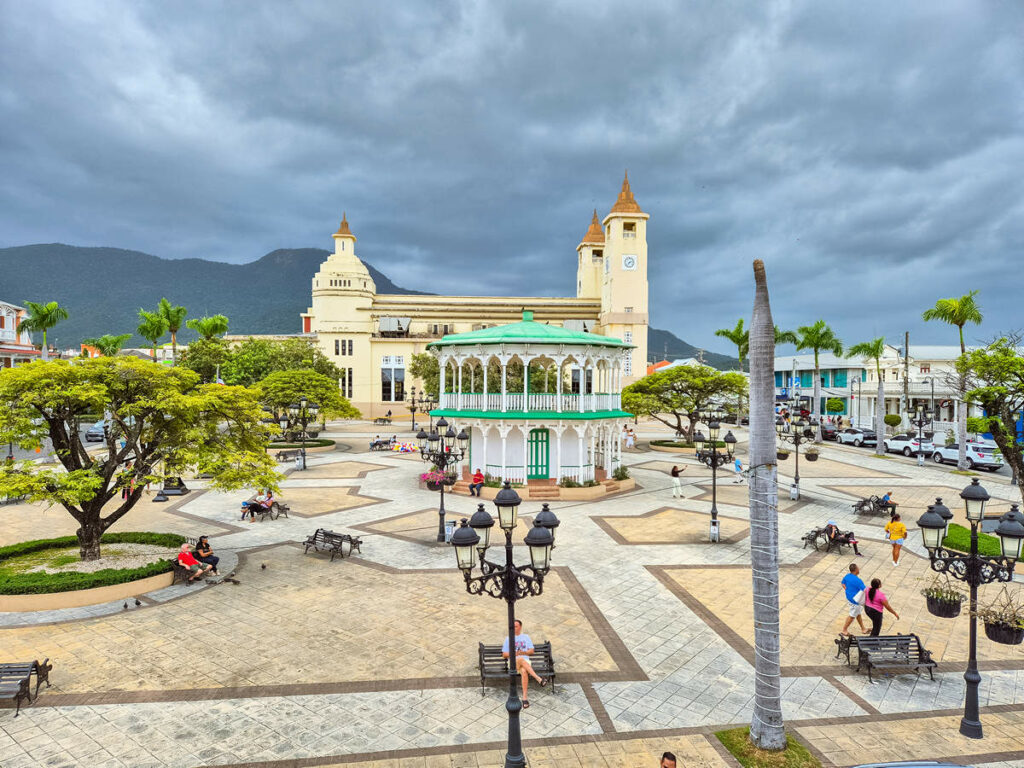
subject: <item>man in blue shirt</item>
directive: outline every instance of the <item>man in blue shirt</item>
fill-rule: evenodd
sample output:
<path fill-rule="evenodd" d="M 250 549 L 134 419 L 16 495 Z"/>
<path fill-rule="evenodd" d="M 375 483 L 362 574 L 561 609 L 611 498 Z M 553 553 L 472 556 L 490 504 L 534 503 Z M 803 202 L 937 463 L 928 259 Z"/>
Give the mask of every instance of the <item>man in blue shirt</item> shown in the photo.
<path fill-rule="evenodd" d="M 514 624 L 515 628 L 515 649 L 516 653 L 515 668 L 520 672 L 522 680 L 523 708 L 528 708 L 530 704 L 528 698 L 528 687 L 530 676 L 544 688 L 546 681 L 539 677 L 533 669 L 529 659 L 534 652 L 534 644 L 529 636 L 522 632 L 522 622 L 517 619 Z M 503 658 L 509 658 L 509 639 L 507 636 L 502 648 Z"/>
<path fill-rule="evenodd" d="M 866 587 L 859 575 L 859 568 L 856 563 L 850 563 L 849 572 L 841 581 L 849 607 L 849 611 L 840 634 L 849 635 L 848 629 L 855 617 L 863 633 L 868 632 L 863 619 L 863 603 Z"/>

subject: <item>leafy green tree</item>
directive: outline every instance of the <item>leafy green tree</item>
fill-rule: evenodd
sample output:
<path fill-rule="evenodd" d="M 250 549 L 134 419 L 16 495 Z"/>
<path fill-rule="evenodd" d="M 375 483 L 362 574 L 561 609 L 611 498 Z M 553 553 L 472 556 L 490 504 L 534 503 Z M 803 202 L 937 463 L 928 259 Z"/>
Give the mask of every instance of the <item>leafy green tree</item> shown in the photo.
<path fill-rule="evenodd" d="M 791 344 L 795 346 L 799 343 L 799 338 L 796 333 L 792 331 L 782 330 L 776 325 L 774 328 L 774 333 L 775 345 L 778 346 L 784 344 Z"/>
<path fill-rule="evenodd" d="M 1016 338 L 1001 338 L 984 348 L 974 350 L 962 356 L 957 363 L 957 370 L 968 388 L 965 395 L 982 406 L 986 413 L 984 428 L 980 430 L 991 432 L 993 439 L 1013 472 L 1013 477 L 1024 502 L 1024 448 L 1016 425 L 1024 408 L 1024 358 L 1019 351 L 1020 340 Z"/>
<path fill-rule="evenodd" d="M 438 359 L 430 352 L 412 354 L 408 371 L 411 377 L 421 382 L 422 391 L 432 398 L 437 399 L 439 387 L 439 377 L 440 367 Z"/>
<path fill-rule="evenodd" d="M 826 402 L 826 412 L 833 414 L 841 413 L 845 408 L 845 406 L 842 399 L 838 398 L 829 398 Z"/>
<path fill-rule="evenodd" d="M 44 361 L 49 359 L 48 355 L 47 332 L 59 322 L 68 318 L 68 312 L 55 301 L 51 301 L 45 304 L 26 301 L 25 306 L 28 313 L 26 317 L 22 319 L 18 327 L 22 330 L 42 333 L 42 357 Z"/>
<path fill-rule="evenodd" d="M 187 314 L 187 310 L 184 306 L 178 305 L 173 305 L 165 298 L 161 298 L 157 311 L 166 320 L 168 330 L 171 336 L 172 350 L 172 364 L 177 365 L 176 348 L 176 336 L 182 325 Z"/>
<path fill-rule="evenodd" d="M 186 321 L 186 327 L 190 328 L 198 333 L 201 339 L 209 341 L 220 335 L 226 334 L 228 330 L 229 320 L 225 315 L 218 314 L 209 317 L 195 318 Z"/>
<path fill-rule="evenodd" d="M 156 347 L 158 342 L 168 330 L 166 319 L 162 315 L 157 312 L 148 311 L 140 308 L 138 312 L 140 323 L 136 331 L 138 335 L 150 341 L 152 348 L 153 361 L 156 361 Z"/>
<path fill-rule="evenodd" d="M 877 439 L 876 446 L 876 454 L 881 456 L 886 454 L 883 441 L 884 431 L 884 415 L 885 411 L 884 388 L 884 383 L 881 370 L 881 359 L 885 353 L 885 337 L 878 337 L 868 342 L 862 342 L 850 347 L 847 353 L 847 357 L 857 357 L 874 360 L 876 367 L 877 387 L 875 414 L 875 430 Z"/>
<path fill-rule="evenodd" d="M 337 382 L 340 377 L 340 371 L 322 352 L 314 343 L 306 339 L 296 338 L 280 340 L 250 338 L 232 347 L 229 358 L 223 365 L 221 371 L 222 377 L 226 383 L 250 386 L 259 382 L 268 375 L 277 371 L 311 369 Z"/>
<path fill-rule="evenodd" d="M 821 384 L 819 361 L 819 352 L 824 351 L 831 352 L 839 357 L 843 352 L 843 346 L 841 341 L 823 319 L 811 325 L 798 327 L 797 331 L 798 339 L 796 346 L 798 350 L 813 349 L 814 357 L 814 374 L 813 397 L 811 412 L 814 417 L 818 417 L 819 424 L 816 428 L 815 442 L 821 442 L 820 410 Z"/>
<path fill-rule="evenodd" d="M 939 299 L 933 307 L 926 310 L 922 316 L 925 321 L 940 321 L 957 327 L 962 357 L 966 353 L 966 348 L 963 329 L 968 322 L 979 326 L 983 318 L 975 297 L 979 291 L 976 290 L 960 297 Z M 957 430 L 958 434 L 958 468 L 964 470 L 968 468 L 966 450 L 967 420 L 966 393 L 967 386 L 962 377 L 958 383 L 959 397 Z"/>
<path fill-rule="evenodd" d="M 700 412 L 733 396 L 742 396 L 747 390 L 746 376 L 738 372 L 721 372 L 708 366 L 681 365 L 653 373 L 626 387 L 623 391 L 623 409 L 636 415 L 647 415 L 674 429 L 678 433 L 685 433 L 687 440 L 692 440 Z M 688 425 L 684 428 L 684 419 Z"/>
<path fill-rule="evenodd" d="M 319 414 L 324 420 L 335 418 L 355 419 L 361 417 L 360 412 L 345 398 L 341 395 L 337 382 L 311 369 L 280 371 L 269 374 L 256 387 L 261 403 L 274 411 L 275 415 L 287 414 L 289 405 L 297 403 L 303 396 L 320 407 Z M 289 431 L 295 427 L 289 415 Z"/>
<path fill-rule="evenodd" d="M 61 466 L 57 469 L 25 462 L 10 462 L 0 466 L 0 496 L 26 495 L 30 500 L 62 505 L 79 523 L 77 534 L 83 561 L 100 558 L 100 535 L 136 505 L 146 485 L 189 470 L 209 474 L 211 486 L 227 491 L 245 487 L 275 487 L 280 477 L 266 451 L 270 432 L 260 421 L 264 415 L 255 393 L 244 388 L 202 384 L 194 371 L 170 368 L 128 356 L 42 363 L 8 369 L 0 379 L 0 442 L 11 441 L 28 450 L 37 447 L 49 437 Z M 107 415 L 106 452 L 99 454 L 87 452 L 77 425 L 82 415 L 102 412 Z M 134 479 L 126 499 L 120 500 L 121 490 Z M 108 503 L 114 508 L 104 516 Z"/>
<path fill-rule="evenodd" d="M 749 330 L 745 329 L 745 320 L 741 317 L 733 328 L 722 328 L 715 331 L 715 335 L 727 339 L 737 347 L 739 368 L 740 372 L 744 370 L 744 361 L 749 349 Z"/>
<path fill-rule="evenodd" d="M 219 338 L 199 339 L 191 343 L 183 352 L 180 366 L 196 372 L 203 382 L 216 382 L 218 368 L 224 365 L 231 357 L 231 348 L 229 343 Z"/>
<path fill-rule="evenodd" d="M 84 339 L 82 343 L 95 348 L 104 356 L 115 356 L 125 345 L 132 336 L 131 332 L 126 334 L 116 335 L 105 334 L 101 337 Z"/>

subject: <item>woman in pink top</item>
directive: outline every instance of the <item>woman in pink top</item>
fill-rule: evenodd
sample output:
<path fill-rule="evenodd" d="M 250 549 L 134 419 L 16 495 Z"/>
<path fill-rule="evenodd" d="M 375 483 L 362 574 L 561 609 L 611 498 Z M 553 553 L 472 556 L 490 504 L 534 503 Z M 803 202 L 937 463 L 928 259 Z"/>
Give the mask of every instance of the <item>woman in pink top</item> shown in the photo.
<path fill-rule="evenodd" d="M 881 579 L 875 578 L 870 581 L 870 586 L 865 596 L 865 611 L 872 623 L 872 628 L 869 636 L 878 636 L 882 627 L 883 617 L 883 609 L 889 611 L 899 620 L 899 615 L 890 605 L 885 595 L 881 590 Z"/>

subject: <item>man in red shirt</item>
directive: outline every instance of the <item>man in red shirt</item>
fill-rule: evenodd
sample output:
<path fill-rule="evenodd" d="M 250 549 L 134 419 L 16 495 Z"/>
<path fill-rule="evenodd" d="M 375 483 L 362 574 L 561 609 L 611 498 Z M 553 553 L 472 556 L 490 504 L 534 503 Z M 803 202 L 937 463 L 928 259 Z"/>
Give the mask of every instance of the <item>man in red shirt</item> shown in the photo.
<path fill-rule="evenodd" d="M 470 495 L 480 497 L 481 493 L 480 490 L 483 486 L 485 477 L 481 470 L 477 468 L 473 476 L 469 485 Z"/>
<path fill-rule="evenodd" d="M 186 543 L 181 545 L 180 551 L 177 559 L 180 564 L 189 569 L 192 575 L 188 578 L 188 584 L 210 571 L 213 567 L 212 565 L 200 563 L 194 556 L 190 549 L 189 545 Z"/>

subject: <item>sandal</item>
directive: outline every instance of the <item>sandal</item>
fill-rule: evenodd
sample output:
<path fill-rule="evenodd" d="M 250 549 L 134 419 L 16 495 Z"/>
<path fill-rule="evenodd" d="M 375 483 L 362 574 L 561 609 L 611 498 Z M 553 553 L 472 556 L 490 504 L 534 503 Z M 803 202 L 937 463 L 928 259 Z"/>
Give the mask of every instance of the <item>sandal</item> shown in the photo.
<path fill-rule="evenodd" d="M 548 684 L 548 680 L 542 678 L 539 682 L 540 687 L 544 687 Z"/>
<path fill-rule="evenodd" d="M 523 699 L 522 706 L 523 710 L 530 707 L 530 703 L 528 699 Z"/>

